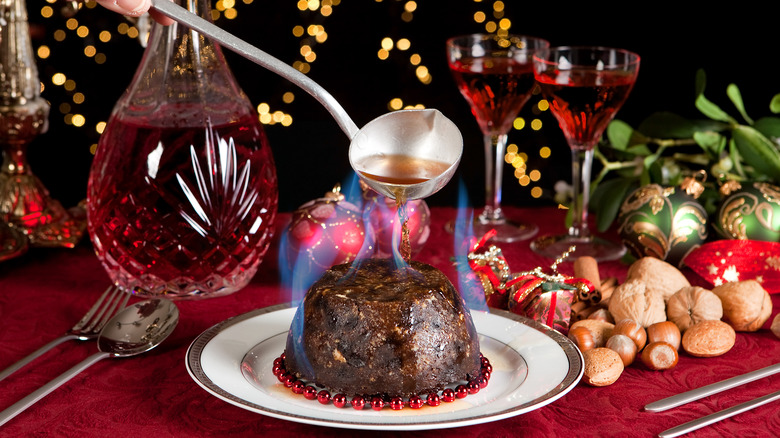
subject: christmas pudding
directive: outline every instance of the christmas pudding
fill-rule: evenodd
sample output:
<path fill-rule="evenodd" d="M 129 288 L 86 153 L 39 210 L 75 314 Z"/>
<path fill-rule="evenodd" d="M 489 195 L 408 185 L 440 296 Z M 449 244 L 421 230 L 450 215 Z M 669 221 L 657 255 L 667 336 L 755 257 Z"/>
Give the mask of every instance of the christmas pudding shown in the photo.
<path fill-rule="evenodd" d="M 288 335 L 284 359 L 286 370 L 291 376 L 349 396 L 411 397 L 440 391 L 447 385 L 462 381 L 472 381 L 480 377 L 481 359 L 476 331 L 470 314 L 461 296 L 442 272 L 429 265 L 412 261 L 405 267 L 397 268 L 392 259 L 373 258 L 332 267 L 310 288 L 295 315 Z"/>

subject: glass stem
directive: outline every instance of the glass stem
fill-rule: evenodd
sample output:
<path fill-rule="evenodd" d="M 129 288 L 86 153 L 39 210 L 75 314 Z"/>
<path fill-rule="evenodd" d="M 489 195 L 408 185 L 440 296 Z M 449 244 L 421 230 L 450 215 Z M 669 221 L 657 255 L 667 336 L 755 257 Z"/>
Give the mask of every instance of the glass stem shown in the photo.
<path fill-rule="evenodd" d="M 568 231 L 569 236 L 581 238 L 589 238 L 590 234 L 588 226 L 588 212 L 592 163 L 593 159 L 593 148 L 580 148 L 572 147 L 572 174 L 573 196 L 573 219 L 572 224 Z"/>
<path fill-rule="evenodd" d="M 484 137 L 485 161 L 485 206 L 483 211 L 480 216 L 481 222 L 496 222 L 505 220 L 501 207 L 502 191 L 503 169 L 503 165 L 507 142 L 508 135 L 486 134 Z"/>

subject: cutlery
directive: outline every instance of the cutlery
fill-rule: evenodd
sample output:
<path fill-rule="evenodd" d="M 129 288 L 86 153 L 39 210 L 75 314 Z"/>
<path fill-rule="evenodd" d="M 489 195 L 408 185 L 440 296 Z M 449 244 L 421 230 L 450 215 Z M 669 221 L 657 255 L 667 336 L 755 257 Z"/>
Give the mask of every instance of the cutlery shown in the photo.
<path fill-rule="evenodd" d="M 129 299 L 130 295 L 117 286 L 112 285 L 108 287 L 81 319 L 69 331 L 39 348 L 27 356 L 0 372 L 0 381 L 56 346 L 68 340 L 78 340 L 83 341 L 97 338 L 100 332 L 108 320 L 118 311 L 124 308 Z"/>
<path fill-rule="evenodd" d="M 780 372 L 780 362 L 760 369 L 727 379 L 695 389 L 689 391 L 665 398 L 661 400 L 647 404 L 644 409 L 651 412 L 659 412 L 679 406 L 719 392 L 727 390 L 743 384 L 757 380 Z"/>
<path fill-rule="evenodd" d="M 747 411 L 749 410 L 780 399 L 780 390 L 766 395 L 714 413 L 688 422 L 662 432 L 657 436 L 667 438 L 675 437 L 693 431 L 716 422 Z"/>
<path fill-rule="evenodd" d="M 110 319 L 100 333 L 97 340 L 99 352 L 92 355 L 37 390 L 22 399 L 0 413 L 0 427 L 26 409 L 93 364 L 105 358 L 134 356 L 149 351 L 161 343 L 173 330 L 178 323 L 179 315 L 178 309 L 173 302 L 165 299 L 154 299 L 136 303 L 127 307 Z"/>

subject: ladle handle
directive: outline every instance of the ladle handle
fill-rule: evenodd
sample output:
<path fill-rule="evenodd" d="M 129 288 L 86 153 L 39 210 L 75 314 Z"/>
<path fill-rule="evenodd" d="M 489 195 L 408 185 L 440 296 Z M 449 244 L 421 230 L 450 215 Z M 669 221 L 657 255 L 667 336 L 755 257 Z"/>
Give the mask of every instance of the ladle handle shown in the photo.
<path fill-rule="evenodd" d="M 110 353 L 100 352 L 90 356 L 46 384 L 9 407 L 0 413 L 0 427 L 8 421 L 59 387 L 90 366 L 99 361 L 110 356 Z"/>
<path fill-rule="evenodd" d="M 333 116 L 350 139 L 354 137 L 359 129 L 332 95 L 310 78 L 299 71 L 244 41 L 173 2 L 169 0 L 152 0 L 152 8 L 175 21 L 201 33 L 218 42 L 223 46 L 269 70 L 280 75 L 306 91 L 321 103 Z"/>

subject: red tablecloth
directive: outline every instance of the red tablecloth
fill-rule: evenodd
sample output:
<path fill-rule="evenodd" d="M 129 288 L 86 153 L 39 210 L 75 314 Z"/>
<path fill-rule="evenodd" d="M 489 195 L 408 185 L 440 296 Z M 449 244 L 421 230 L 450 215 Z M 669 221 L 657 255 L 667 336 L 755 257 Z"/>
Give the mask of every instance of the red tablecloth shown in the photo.
<path fill-rule="evenodd" d="M 167 342 L 141 357 L 102 360 L 0 428 L 0 436 L 159 436 L 363 436 L 365 431 L 320 427 L 280 420 L 241 409 L 211 396 L 192 380 L 185 369 L 185 351 L 194 338 L 208 328 L 232 316 L 286 301 L 279 287 L 276 241 L 249 287 L 227 297 L 178 302 L 182 320 Z M 682 352 L 677 368 L 663 372 L 651 371 L 636 363 L 627 369 L 614 385 L 597 389 L 581 383 L 562 398 L 540 409 L 504 420 L 461 428 L 403 433 L 407 436 L 438 436 L 443 433 L 462 437 L 505 436 L 651 436 L 674 426 L 780 389 L 780 375 L 775 375 L 664 413 L 646 413 L 641 408 L 651 401 L 776 363 L 780 360 L 780 340 L 767 329 L 754 333 L 738 333 L 735 348 L 718 358 L 694 358 Z M 5 368 L 72 326 L 110 282 L 87 241 L 75 249 L 35 249 L 22 257 L 0 264 L 0 367 Z M 97 350 L 95 344 L 70 341 L 0 382 L 0 411 Z M 780 405 L 775 402 L 696 431 L 692 436 L 777 436 L 780 431 Z M 442 229 L 445 222 L 455 216 L 454 208 L 433 208 L 430 240 L 416 259 L 434 265 L 454 279 L 452 237 Z M 531 253 L 527 242 L 499 245 L 514 272 L 552 264 L 550 260 Z M 510 210 L 538 223 L 542 233 L 562 232 L 563 212 L 551 209 Z M 617 261 L 601 264 L 602 276 L 625 278 L 626 266 Z M 374 436 L 397 436 L 401 432 L 370 432 Z M 277 225 L 282 229 L 290 214 L 281 214 Z M 773 316 L 780 308 L 780 296 L 775 294 Z M 562 264 L 560 271 L 571 274 L 571 263 Z"/>

